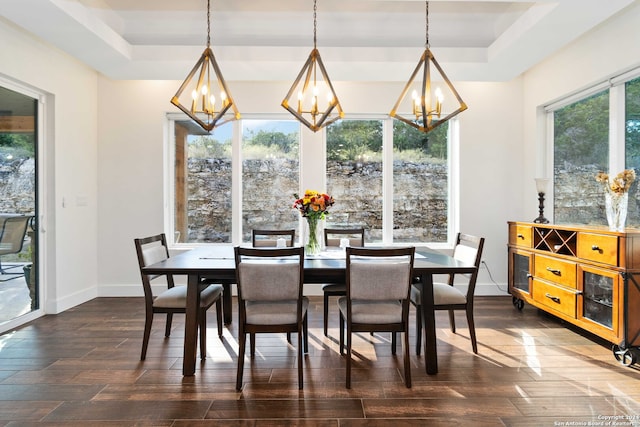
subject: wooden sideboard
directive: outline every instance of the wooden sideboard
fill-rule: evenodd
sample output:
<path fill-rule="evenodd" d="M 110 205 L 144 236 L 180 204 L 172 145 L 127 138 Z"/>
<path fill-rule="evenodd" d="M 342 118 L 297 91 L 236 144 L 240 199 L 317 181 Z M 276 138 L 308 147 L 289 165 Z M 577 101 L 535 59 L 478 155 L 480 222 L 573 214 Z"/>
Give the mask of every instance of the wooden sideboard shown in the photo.
<path fill-rule="evenodd" d="M 614 355 L 619 362 L 626 366 L 634 364 L 639 357 L 640 335 L 640 229 L 628 229 L 624 232 L 609 231 L 607 227 L 559 225 L 518 222 L 509 222 L 508 265 L 508 287 L 515 307 L 522 310 L 525 302 L 575 325 L 612 343 Z"/>

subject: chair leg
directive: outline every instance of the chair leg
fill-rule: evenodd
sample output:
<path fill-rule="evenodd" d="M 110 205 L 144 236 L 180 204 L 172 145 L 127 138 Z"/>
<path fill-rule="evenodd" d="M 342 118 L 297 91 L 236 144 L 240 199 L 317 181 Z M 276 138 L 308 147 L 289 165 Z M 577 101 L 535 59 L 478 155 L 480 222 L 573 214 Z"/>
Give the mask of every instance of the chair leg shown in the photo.
<path fill-rule="evenodd" d="M 201 359 L 206 359 L 206 310 L 200 310 L 199 315 L 199 326 L 200 332 L 199 330 L 200 348 L 200 355 Z"/>
<path fill-rule="evenodd" d="M 405 327 L 406 331 L 402 332 L 403 337 L 403 341 L 402 345 L 404 357 L 404 370 L 405 384 L 407 388 L 411 388 L 412 384 L 411 375 L 410 358 L 409 341 L 408 324 L 408 320 Z"/>
<path fill-rule="evenodd" d="M 395 332 L 391 332 L 391 345 L 392 355 L 396 355 L 396 334 Z"/>
<path fill-rule="evenodd" d="M 244 328 L 240 325 L 239 338 L 238 363 L 237 368 L 236 390 L 239 391 L 242 389 L 243 375 L 243 370 L 245 353 L 246 339 L 246 335 L 244 332 Z"/>
<path fill-rule="evenodd" d="M 344 318 L 342 314 L 342 312 L 340 312 L 339 319 L 339 345 L 340 355 L 344 354 L 343 350 L 344 348 Z"/>
<path fill-rule="evenodd" d="M 347 338 L 346 336 L 347 343 L 347 353 L 346 358 L 347 356 L 346 379 L 346 388 L 349 389 L 351 388 L 351 364 L 352 342 L 352 333 L 349 324 L 347 324 Z"/>
<path fill-rule="evenodd" d="M 303 350 L 302 352 L 303 344 L 304 340 L 306 344 L 306 339 L 303 339 L 304 331 L 305 327 L 303 323 L 303 328 L 302 332 L 299 328 L 297 335 L 298 341 L 297 345 L 298 367 L 298 386 L 299 390 L 303 390 L 303 360 L 302 362 L 303 354 Z M 306 324 L 306 315 L 303 321 Z"/>
<path fill-rule="evenodd" d="M 422 317 L 422 307 L 420 306 L 416 306 L 416 356 L 420 356 L 421 352 L 422 340 L 422 322 L 423 324 Z"/>
<path fill-rule="evenodd" d="M 223 338 L 223 323 L 222 302 L 222 298 L 219 298 L 216 303 L 216 310 L 217 322 L 219 340 Z"/>
<path fill-rule="evenodd" d="M 304 348 L 304 353 L 308 355 L 308 318 L 306 312 L 303 321 L 303 328 Z"/>
<path fill-rule="evenodd" d="M 172 322 L 173 313 L 167 313 L 165 331 L 165 337 L 169 337 L 170 335 L 171 328 Z"/>
<path fill-rule="evenodd" d="M 328 305 L 329 301 L 329 297 L 327 292 L 324 292 L 324 336 L 328 336 L 328 315 L 329 309 Z"/>
<path fill-rule="evenodd" d="M 475 329 L 473 313 L 473 307 L 467 307 L 466 313 L 469 331 L 472 344 L 472 348 L 475 355 L 476 354 L 478 353 L 477 348 L 477 343 Z"/>
<path fill-rule="evenodd" d="M 455 333 L 456 331 L 455 321 L 454 310 L 449 310 L 449 317 L 451 329 L 452 333 Z"/>
<path fill-rule="evenodd" d="M 250 333 L 250 352 L 251 358 L 255 357 L 255 333 Z"/>
<path fill-rule="evenodd" d="M 289 332 L 287 332 L 287 342 L 290 344 L 292 344 L 291 337 L 291 333 Z"/>
<path fill-rule="evenodd" d="M 143 336 L 143 340 L 141 354 L 141 360 L 145 360 L 148 346 L 153 319 L 153 312 L 147 312 L 145 318 L 145 324 Z"/>

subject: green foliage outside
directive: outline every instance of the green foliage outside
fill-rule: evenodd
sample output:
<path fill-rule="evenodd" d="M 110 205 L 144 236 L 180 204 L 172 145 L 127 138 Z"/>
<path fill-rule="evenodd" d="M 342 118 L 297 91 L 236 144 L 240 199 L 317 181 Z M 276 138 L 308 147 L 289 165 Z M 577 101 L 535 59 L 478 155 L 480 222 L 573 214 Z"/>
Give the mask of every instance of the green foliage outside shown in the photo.
<path fill-rule="evenodd" d="M 606 171 L 608 167 L 609 109 L 609 90 L 607 90 L 557 110 L 554 115 L 554 160 L 556 168 L 562 168 L 565 163 L 569 163 L 573 165 L 595 165 L 601 170 Z"/>
<path fill-rule="evenodd" d="M 35 154 L 35 139 L 34 135 L 30 133 L 26 134 L 6 134 L 0 133 L 0 158 L 2 161 L 22 159 L 34 158 Z"/>
<path fill-rule="evenodd" d="M 381 161 L 382 153 L 383 126 L 381 120 L 341 120 L 327 127 L 327 157 L 329 161 L 367 160 L 372 161 Z M 394 143 L 394 159 L 404 161 L 447 160 L 447 123 L 426 134 L 399 121 L 393 121 Z M 243 144 L 243 159 L 256 159 L 272 157 L 295 159 L 299 156 L 298 132 L 286 133 L 278 131 L 259 130 L 245 134 Z M 189 158 L 231 158 L 232 140 L 220 141 L 213 136 L 198 136 L 189 141 Z"/>
<path fill-rule="evenodd" d="M 626 83 L 626 100 L 625 104 L 626 120 L 626 133 L 625 137 L 626 151 L 626 168 L 635 168 L 636 172 L 640 172 L 640 78 L 639 78 Z"/>

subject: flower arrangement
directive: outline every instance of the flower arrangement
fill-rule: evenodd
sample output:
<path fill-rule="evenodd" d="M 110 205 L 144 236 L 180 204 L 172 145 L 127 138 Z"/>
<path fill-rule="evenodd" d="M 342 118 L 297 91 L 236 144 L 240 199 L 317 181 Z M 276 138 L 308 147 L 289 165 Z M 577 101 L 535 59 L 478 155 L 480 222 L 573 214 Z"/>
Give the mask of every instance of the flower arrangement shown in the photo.
<path fill-rule="evenodd" d="M 628 192 L 636 176 L 634 169 L 627 169 L 617 174 L 611 181 L 608 174 L 600 171 L 596 176 L 596 181 L 602 183 L 605 189 L 605 211 L 610 230 L 615 231 L 624 231 L 627 213 L 628 197 Z"/>
<path fill-rule="evenodd" d="M 298 194 L 294 194 L 295 201 L 292 207 L 299 211 L 303 217 L 320 219 L 324 219 L 328 213 L 328 208 L 334 204 L 334 198 L 328 195 L 314 190 L 306 190 L 304 195 L 301 199 Z"/>
<path fill-rule="evenodd" d="M 636 177 L 635 170 L 633 169 L 626 169 L 619 173 L 610 181 L 609 175 L 607 173 L 601 172 L 598 173 L 595 178 L 598 182 L 602 183 L 607 193 L 611 193 L 620 194 L 627 193 L 631 185 L 634 181 Z"/>
<path fill-rule="evenodd" d="M 328 210 L 334 203 L 333 197 L 323 193 L 313 190 L 306 190 L 304 195 L 301 199 L 296 193 L 294 195 L 295 200 L 292 208 L 296 208 L 307 221 L 308 227 L 308 237 L 305 246 L 306 253 L 310 255 L 316 255 L 320 253 L 322 249 L 323 236 L 320 236 L 321 231 L 318 226 L 319 221 L 325 219 L 328 214 Z"/>

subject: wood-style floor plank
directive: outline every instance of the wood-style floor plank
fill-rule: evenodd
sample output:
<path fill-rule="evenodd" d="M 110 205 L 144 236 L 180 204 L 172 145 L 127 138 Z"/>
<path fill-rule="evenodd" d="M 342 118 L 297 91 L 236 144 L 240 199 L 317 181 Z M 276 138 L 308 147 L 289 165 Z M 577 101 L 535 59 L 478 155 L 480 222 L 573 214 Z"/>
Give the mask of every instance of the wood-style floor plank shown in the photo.
<path fill-rule="evenodd" d="M 475 312 L 479 354 L 473 355 L 463 313 L 458 316 L 457 334 L 450 331 L 446 312 L 436 314 L 439 374 L 426 375 L 423 356 L 415 356 L 415 325 L 410 332 L 413 387 L 404 387 L 402 353 L 392 356 L 389 334 L 355 334 L 351 390 L 344 387 L 346 361 L 338 352 L 337 310 L 334 301 L 330 308 L 329 338 L 322 333 L 322 297 L 311 297 L 309 320 L 309 353 L 304 360 L 304 390 L 298 390 L 296 350 L 283 335 L 258 335 L 255 358 L 246 358 L 242 392 L 235 391 L 238 343 L 236 322 L 224 328 L 224 340 L 217 337 L 214 311 L 208 315 L 207 359 L 197 362 L 195 377 L 182 377 L 183 316 L 175 316 L 170 338 L 164 338 L 164 318 L 156 317 L 145 362 L 139 360 L 145 309 L 141 298 L 98 298 L 55 316 L 47 316 L 0 336 L 0 426 L 95 426 L 99 427 L 126 426 L 313 426 L 328 427 L 456 425 L 509 426 L 579 425 L 614 416 L 635 416 L 640 413 L 640 366 L 622 367 L 613 357 L 610 345 L 527 305 L 523 311 L 515 310 L 509 297 L 477 297 Z"/>

